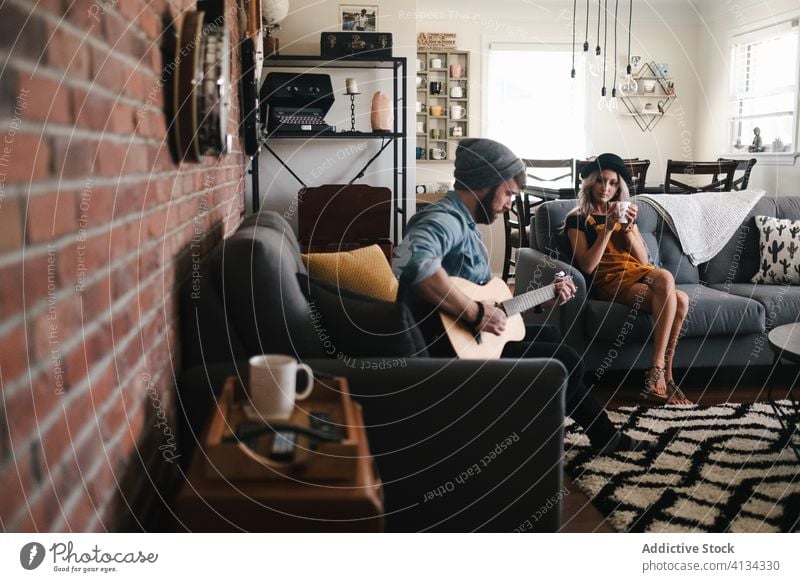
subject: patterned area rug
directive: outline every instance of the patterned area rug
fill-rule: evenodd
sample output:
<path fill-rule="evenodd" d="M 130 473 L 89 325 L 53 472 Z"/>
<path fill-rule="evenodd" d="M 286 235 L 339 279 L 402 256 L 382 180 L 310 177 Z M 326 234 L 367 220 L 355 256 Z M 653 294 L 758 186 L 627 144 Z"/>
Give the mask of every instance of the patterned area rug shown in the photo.
<path fill-rule="evenodd" d="M 783 428 L 768 403 L 711 406 L 628 407 L 609 412 L 612 421 L 634 437 L 657 441 L 657 447 L 645 453 L 622 453 L 600 457 L 590 456 L 587 438 L 577 425 L 568 421 L 566 433 L 566 462 L 568 474 L 616 530 L 623 532 L 800 532 L 800 463 L 786 442 L 790 435 Z M 781 409 L 789 412 L 789 402 L 780 402 Z"/>

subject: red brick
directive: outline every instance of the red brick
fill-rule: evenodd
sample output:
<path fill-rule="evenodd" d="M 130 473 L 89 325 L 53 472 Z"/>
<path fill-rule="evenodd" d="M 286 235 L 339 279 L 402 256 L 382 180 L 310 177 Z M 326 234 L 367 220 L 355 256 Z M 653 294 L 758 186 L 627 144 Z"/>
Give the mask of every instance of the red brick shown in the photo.
<path fill-rule="evenodd" d="M 75 121 L 76 127 L 101 132 L 106 131 L 111 113 L 113 101 L 96 93 L 87 92 L 84 88 L 75 87 L 71 89 L 71 105 Z"/>
<path fill-rule="evenodd" d="M 91 48 L 92 78 L 97 85 L 104 87 L 115 92 L 120 91 L 124 84 L 123 76 L 124 69 L 117 60 L 112 58 L 109 53 L 97 48 Z"/>
<path fill-rule="evenodd" d="M 26 90 L 27 106 L 24 110 L 24 119 L 66 125 L 71 125 L 70 94 L 69 88 L 62 83 L 37 75 L 31 76 L 24 74 L 18 76 L 18 90 L 21 94 Z"/>
<path fill-rule="evenodd" d="M 95 173 L 105 177 L 116 177 L 124 175 L 123 168 L 124 159 L 127 153 L 127 148 L 125 145 L 116 143 L 103 142 L 98 145 L 96 154 L 97 156 L 95 163 Z"/>
<path fill-rule="evenodd" d="M 54 170 L 56 177 L 61 179 L 82 178 L 91 174 L 93 161 L 97 147 L 94 143 L 72 137 L 54 137 L 53 142 Z"/>
<path fill-rule="evenodd" d="M 47 53 L 47 64 L 52 67 L 69 73 L 69 78 L 89 79 L 91 74 L 90 52 L 88 45 L 79 38 L 61 28 L 49 26 L 50 38 Z"/>
<path fill-rule="evenodd" d="M 32 244 L 54 239 L 77 230 L 75 192 L 64 191 L 32 196 L 29 200 L 27 212 L 27 227 L 26 231 L 28 242 Z"/>
<path fill-rule="evenodd" d="M 3 40 L 5 46 L 13 48 L 14 55 L 19 58 L 25 58 L 37 62 L 41 59 L 47 43 L 47 29 L 42 19 L 31 15 L 33 8 L 29 7 L 22 8 L 10 3 L 4 3 L 2 18 L 0 18 L 0 36 Z"/>
<path fill-rule="evenodd" d="M 53 368 L 49 366 L 35 377 L 30 385 L 24 387 L 6 399 L 5 406 L 9 435 L 9 439 L 12 449 L 16 449 L 24 442 L 31 437 L 38 438 L 40 433 L 41 425 L 62 401 L 63 396 L 56 394 L 56 389 L 53 382 Z"/>
<path fill-rule="evenodd" d="M 50 156 L 48 145 L 38 134 L 21 133 L 14 128 L 0 133 L 0 158 L 4 162 L 5 184 L 29 183 L 46 178 L 49 170 Z"/>
<path fill-rule="evenodd" d="M 102 18 L 101 9 L 102 3 L 97 3 L 96 0 L 68 0 L 66 13 L 68 21 L 80 29 L 86 31 L 92 32 L 93 36 L 101 37 L 102 33 L 102 28 L 100 24 Z"/>
<path fill-rule="evenodd" d="M 6 198 L 0 202 L 0 253 L 12 251 L 21 248 L 23 241 L 22 216 L 20 199 L 15 198 Z"/>
<path fill-rule="evenodd" d="M 153 41 L 157 40 L 162 32 L 162 28 L 160 18 L 150 8 L 146 8 L 142 13 L 138 20 L 138 24 L 147 37 Z M 153 43 L 155 46 L 157 43 Z"/>
<path fill-rule="evenodd" d="M 134 132 L 134 128 L 136 113 L 134 108 L 121 102 L 116 102 L 112 107 L 108 130 L 114 133 L 130 136 Z"/>
<path fill-rule="evenodd" d="M 17 458 L 0 472 L 0 489 L 3 493 L 0 497 L 0 522 L 7 526 L 12 518 L 25 506 L 25 500 L 32 496 L 35 486 L 31 477 L 31 456 L 26 453 Z"/>
<path fill-rule="evenodd" d="M 27 258 L 24 263 L 17 262 L 0 269 L 0 320 L 4 320 L 23 311 L 23 304 L 29 308 L 37 302 L 47 296 L 47 255 L 40 255 L 35 257 Z"/>
<path fill-rule="evenodd" d="M 15 326 L 4 334 L 0 336 L 0 377 L 2 377 L 4 384 L 10 383 L 19 376 L 26 370 L 28 363 L 27 344 L 24 324 L 20 324 Z"/>

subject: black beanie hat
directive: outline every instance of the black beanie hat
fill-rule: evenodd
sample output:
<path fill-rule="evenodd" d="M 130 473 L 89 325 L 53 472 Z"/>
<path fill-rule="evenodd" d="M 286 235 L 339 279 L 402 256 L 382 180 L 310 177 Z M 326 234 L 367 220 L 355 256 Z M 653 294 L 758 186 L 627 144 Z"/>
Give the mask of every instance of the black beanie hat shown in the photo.
<path fill-rule="evenodd" d="M 580 177 L 585 180 L 590 174 L 596 171 L 611 170 L 616 171 L 623 180 L 630 186 L 632 183 L 632 176 L 630 170 L 625 164 L 623 160 L 618 155 L 611 153 L 603 153 L 581 169 Z"/>
<path fill-rule="evenodd" d="M 493 140 L 481 138 L 468 138 L 460 141 L 456 152 L 454 178 L 467 188 L 474 191 L 488 186 L 492 186 L 507 181 L 525 170 L 525 164 L 509 148 L 502 144 Z"/>

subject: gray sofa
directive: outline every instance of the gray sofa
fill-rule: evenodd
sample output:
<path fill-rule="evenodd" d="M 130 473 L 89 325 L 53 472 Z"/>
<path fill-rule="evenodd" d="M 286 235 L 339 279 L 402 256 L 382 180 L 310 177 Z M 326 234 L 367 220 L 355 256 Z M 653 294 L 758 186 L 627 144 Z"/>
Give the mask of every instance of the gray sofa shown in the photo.
<path fill-rule="evenodd" d="M 653 263 L 672 272 L 678 287 L 689 295 L 689 311 L 675 357 L 675 368 L 732 366 L 736 367 L 770 364 L 773 358 L 765 334 L 776 326 L 800 320 L 800 287 L 794 286 L 753 284 L 748 282 L 759 267 L 759 235 L 753 217 L 759 215 L 800 219 L 800 197 L 772 197 L 764 196 L 756 205 L 736 233 L 712 260 L 694 267 L 682 250 L 677 239 L 658 213 L 645 200 L 639 201 L 638 223 Z M 558 309 L 557 320 L 567 341 L 584 356 L 587 369 L 599 378 L 609 369 L 643 369 L 650 366 L 653 342 L 648 340 L 653 328 L 653 318 L 647 314 L 637 314 L 628 306 L 594 299 L 587 295 L 587 280 L 570 262 L 572 258 L 569 242 L 561 231 L 567 214 L 578 203 L 574 200 L 549 202 L 538 206 L 532 221 L 531 248 L 520 251 L 516 274 L 516 293 L 521 292 L 551 280 L 554 272 L 563 269 L 572 275 L 578 287 L 577 299 Z"/>
<path fill-rule="evenodd" d="M 295 274 L 305 272 L 291 227 L 279 215 L 268 212 L 246 218 L 237 232 L 220 244 L 184 286 L 181 299 L 183 374 L 178 383 L 178 402 L 183 460 L 189 459 L 223 379 L 231 373 L 247 379 L 247 357 L 260 353 L 292 353 L 315 369 L 348 377 L 351 391 L 363 405 L 369 440 L 384 486 L 388 531 L 512 531 L 545 507 L 557 505 L 534 524 L 534 531 L 553 531 L 559 526 L 562 473 L 565 369 L 559 362 L 543 359 L 520 361 L 465 361 L 427 358 L 381 359 L 329 359 L 312 324 L 310 307 Z M 498 455 L 492 451 L 513 433 L 520 438 Z"/>

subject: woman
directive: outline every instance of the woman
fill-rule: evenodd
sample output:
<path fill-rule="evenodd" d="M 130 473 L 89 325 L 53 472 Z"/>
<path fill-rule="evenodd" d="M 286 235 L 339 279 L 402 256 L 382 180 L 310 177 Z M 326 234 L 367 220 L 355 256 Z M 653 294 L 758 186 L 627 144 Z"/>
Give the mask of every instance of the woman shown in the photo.
<path fill-rule="evenodd" d="M 635 223 L 638 210 L 635 204 L 630 203 L 628 185 L 631 181 L 630 171 L 618 155 L 607 153 L 599 156 L 581 171 L 582 180 L 578 207 L 567 216 L 565 227 L 578 267 L 592 277 L 593 292 L 600 299 L 622 303 L 653 314 L 655 321 L 653 363 L 645 378 L 645 386 L 641 394 L 644 399 L 673 404 L 691 404 L 674 381 L 672 367 L 674 352 L 682 325 L 687 313 L 688 297 L 683 291 L 676 290 L 673 276 L 670 272 L 650 264 L 647 249 Z M 618 212 L 624 207 L 623 202 L 629 203 L 623 219 Z"/>

